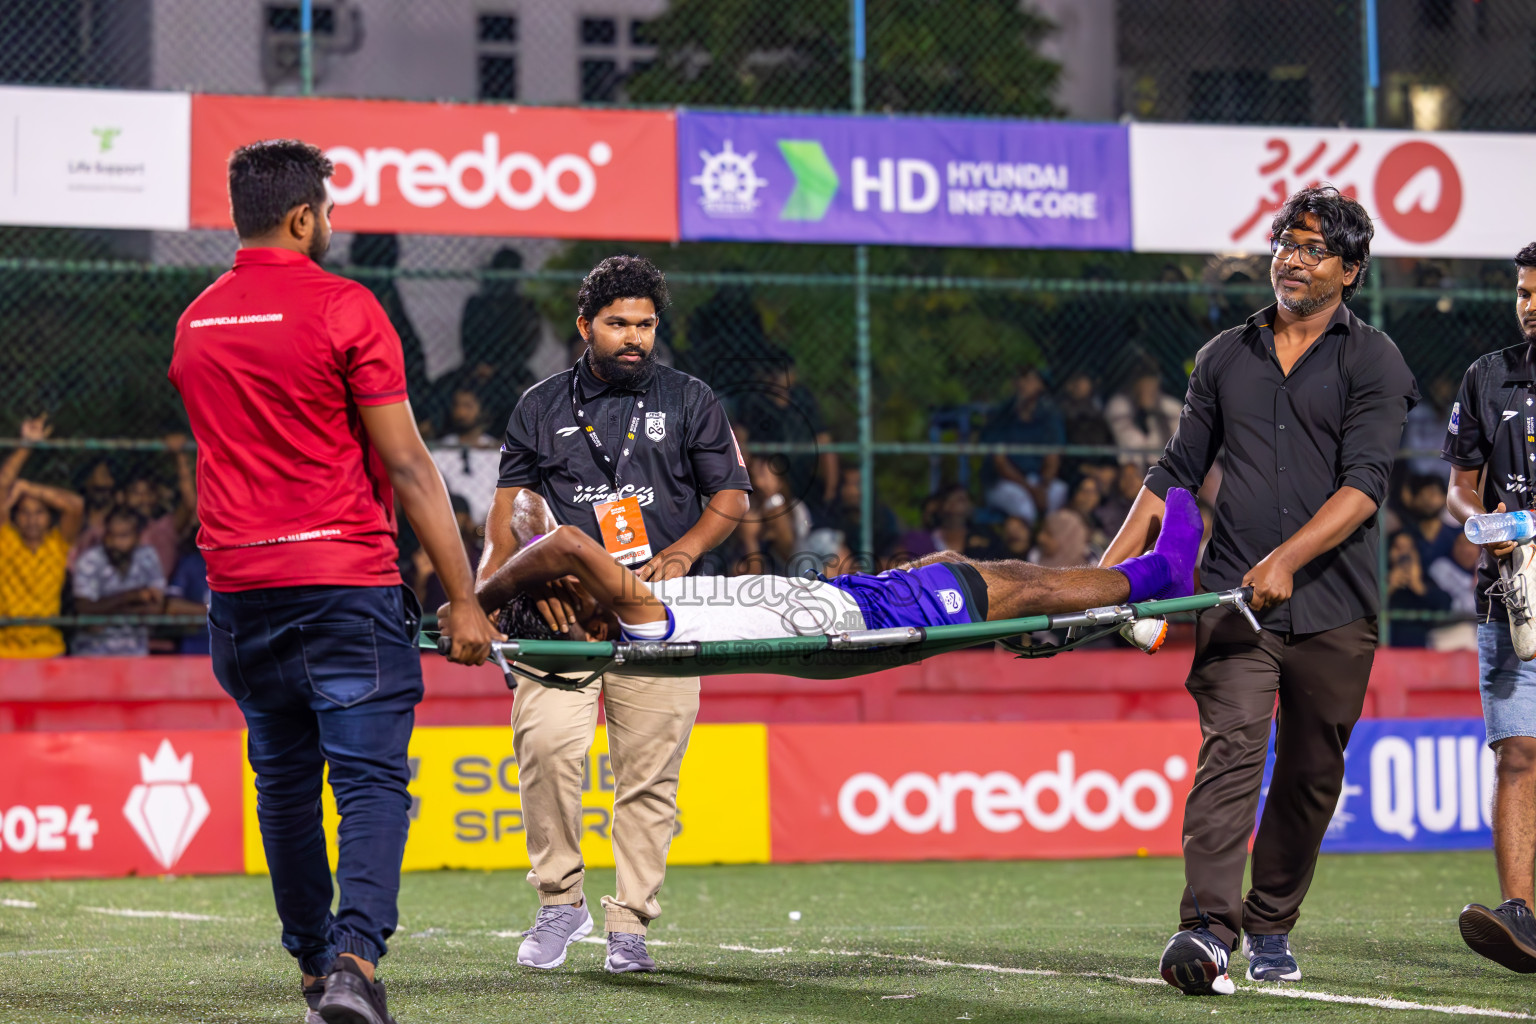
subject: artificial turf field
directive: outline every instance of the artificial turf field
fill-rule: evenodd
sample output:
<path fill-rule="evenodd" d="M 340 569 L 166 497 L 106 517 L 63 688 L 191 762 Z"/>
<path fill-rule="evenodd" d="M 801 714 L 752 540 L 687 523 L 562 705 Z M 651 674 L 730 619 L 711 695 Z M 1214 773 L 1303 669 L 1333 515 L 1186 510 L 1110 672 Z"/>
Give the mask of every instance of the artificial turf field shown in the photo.
<path fill-rule="evenodd" d="M 1242 979 L 1235 997 L 1189 999 L 1156 979 L 1156 959 L 1174 923 L 1183 869 L 1176 859 L 671 868 L 662 898 L 667 912 L 651 930 L 652 951 L 663 969 L 653 976 L 604 974 L 601 944 L 577 944 L 563 967 L 545 973 L 515 966 L 518 932 L 531 921 L 535 903 L 521 872 L 434 872 L 404 876 L 401 929 L 381 970 L 399 1023 L 806 1022 L 1026 1021 L 1163 1022 L 1191 1020 L 1445 1021 L 1446 1011 L 1267 996 Z M 258 876 L 0 884 L 0 1022 L 300 1022 L 303 1015 L 294 964 L 281 949 L 267 880 Z M 1536 1019 L 1536 977 L 1511 974 L 1472 954 L 1459 940 L 1454 917 L 1464 902 L 1496 900 L 1489 853 L 1324 857 L 1293 943 L 1304 973 L 1290 992 L 1458 1008 L 1478 1019 Z M 589 893 L 611 892 L 612 872 L 597 870 L 588 876 Z"/>

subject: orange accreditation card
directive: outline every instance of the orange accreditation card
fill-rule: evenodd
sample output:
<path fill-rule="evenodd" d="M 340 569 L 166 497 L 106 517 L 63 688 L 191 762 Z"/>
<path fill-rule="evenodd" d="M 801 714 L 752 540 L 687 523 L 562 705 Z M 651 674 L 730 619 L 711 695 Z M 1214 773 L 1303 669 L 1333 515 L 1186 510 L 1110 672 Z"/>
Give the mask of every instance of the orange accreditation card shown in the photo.
<path fill-rule="evenodd" d="M 649 560 L 652 554 L 638 496 L 633 495 L 622 499 L 595 504 L 594 509 L 605 548 L 614 559 L 624 565 L 634 565 Z"/>

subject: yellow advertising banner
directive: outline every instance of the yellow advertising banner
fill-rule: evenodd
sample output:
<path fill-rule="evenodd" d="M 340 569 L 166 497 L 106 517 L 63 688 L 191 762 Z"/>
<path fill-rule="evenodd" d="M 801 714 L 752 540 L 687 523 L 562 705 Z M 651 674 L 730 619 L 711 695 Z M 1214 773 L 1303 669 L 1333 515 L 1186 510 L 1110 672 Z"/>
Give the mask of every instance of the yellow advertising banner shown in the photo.
<path fill-rule="evenodd" d="M 507 727 L 417 727 L 410 743 L 412 822 L 404 857 L 404 870 L 451 868 L 515 868 L 528 866 L 517 765 Z M 679 815 L 668 860 L 671 864 L 766 863 L 769 858 L 767 727 L 761 724 L 696 725 L 682 767 L 678 799 Z M 611 840 L 615 783 L 609 757 L 605 727 L 600 727 L 583 766 L 582 796 L 583 856 L 589 867 L 614 864 Z M 261 874 L 267 871 L 256 814 L 254 772 L 245 762 L 245 862 L 247 873 Z M 338 817 L 333 795 L 327 785 L 323 798 L 328 847 L 334 867 Z"/>

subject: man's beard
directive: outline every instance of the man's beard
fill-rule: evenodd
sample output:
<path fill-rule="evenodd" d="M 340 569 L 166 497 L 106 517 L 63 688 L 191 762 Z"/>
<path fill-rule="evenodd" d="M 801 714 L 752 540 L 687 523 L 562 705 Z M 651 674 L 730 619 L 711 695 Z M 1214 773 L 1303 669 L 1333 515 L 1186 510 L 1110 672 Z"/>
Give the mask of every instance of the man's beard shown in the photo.
<path fill-rule="evenodd" d="M 323 236 L 317 230 L 309 243 L 308 255 L 315 263 L 320 263 L 328 251 L 331 239 L 329 232 Z"/>
<path fill-rule="evenodd" d="M 599 356 L 595 349 L 589 346 L 588 353 L 591 368 L 601 379 L 610 384 L 623 387 L 632 386 L 648 379 L 657 361 L 658 353 L 654 346 L 638 362 L 631 364 L 620 361 L 617 356 L 628 353 L 641 353 L 641 348 L 631 346 L 621 349 L 610 356 Z"/>
<path fill-rule="evenodd" d="M 104 548 L 109 562 L 120 574 L 125 574 L 132 562 L 134 551 L 130 550 L 124 552 L 111 548 Z"/>
<path fill-rule="evenodd" d="M 1530 322 L 1523 319 L 1517 321 L 1525 341 L 1536 350 L 1536 322 Z"/>
<path fill-rule="evenodd" d="M 1289 312 L 1298 317 L 1305 318 L 1318 312 L 1334 302 L 1340 291 L 1336 288 L 1318 295 L 1314 289 L 1315 277 L 1306 279 L 1307 293 L 1299 297 L 1284 297 L 1279 290 L 1280 280 L 1301 280 L 1287 277 L 1277 270 L 1272 275 L 1272 284 L 1275 288 L 1276 298 Z"/>

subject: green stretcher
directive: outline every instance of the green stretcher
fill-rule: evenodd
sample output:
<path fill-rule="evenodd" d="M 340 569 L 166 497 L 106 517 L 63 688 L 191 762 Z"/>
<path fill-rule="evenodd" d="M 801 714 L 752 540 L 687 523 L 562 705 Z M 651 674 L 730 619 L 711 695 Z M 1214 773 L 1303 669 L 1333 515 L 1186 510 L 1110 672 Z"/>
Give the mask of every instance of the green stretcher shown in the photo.
<path fill-rule="evenodd" d="M 883 670 L 992 641 L 1022 658 L 1051 657 L 1114 633 L 1126 622 L 1219 606 L 1236 607 L 1256 632 L 1261 628 L 1248 606 L 1250 587 L 1181 598 L 1095 608 L 1079 612 L 934 627 L 903 627 L 773 639 L 689 642 L 629 641 L 509 640 L 493 644 L 491 660 L 502 669 L 509 688 L 516 689 L 518 677 L 549 687 L 580 690 L 614 668 L 649 676 L 682 676 L 760 673 L 819 679 L 839 679 Z M 1036 631 L 1069 629 L 1064 643 L 1029 644 L 1028 635 Z M 422 632 L 417 642 L 422 649 L 446 652 L 446 645 L 436 633 Z"/>

